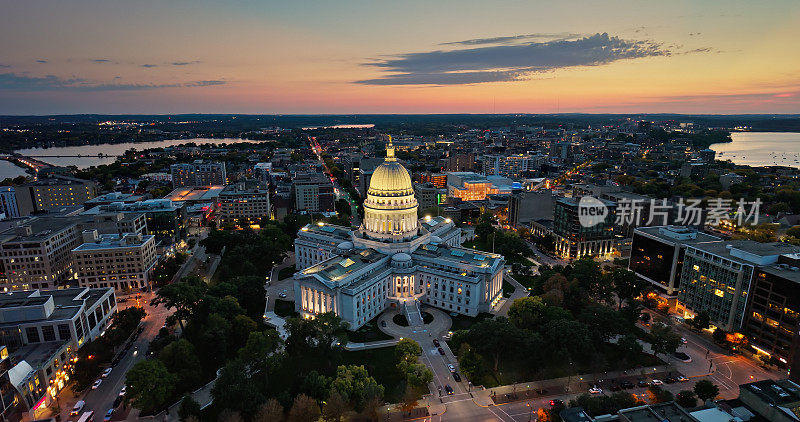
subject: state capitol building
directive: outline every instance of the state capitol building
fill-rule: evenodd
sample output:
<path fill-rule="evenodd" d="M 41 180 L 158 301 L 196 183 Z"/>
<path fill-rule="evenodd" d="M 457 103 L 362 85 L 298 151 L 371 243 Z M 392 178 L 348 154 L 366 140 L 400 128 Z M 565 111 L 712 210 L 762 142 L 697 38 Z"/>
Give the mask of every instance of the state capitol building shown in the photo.
<path fill-rule="evenodd" d="M 471 316 L 490 311 L 502 297 L 502 272 L 506 260 L 500 255 L 460 247 L 462 230 L 447 218 L 438 217 L 418 219 L 418 205 L 409 173 L 396 159 L 390 137 L 385 160 L 373 173 L 364 203 L 364 220 L 358 230 L 323 223 L 307 225 L 301 229 L 295 242 L 295 254 L 298 271 L 294 276 L 295 310 L 306 318 L 325 312 L 333 312 L 349 324 L 354 331 L 388 308 L 403 307 L 410 321 L 421 323 L 419 302 L 447 311 Z"/>

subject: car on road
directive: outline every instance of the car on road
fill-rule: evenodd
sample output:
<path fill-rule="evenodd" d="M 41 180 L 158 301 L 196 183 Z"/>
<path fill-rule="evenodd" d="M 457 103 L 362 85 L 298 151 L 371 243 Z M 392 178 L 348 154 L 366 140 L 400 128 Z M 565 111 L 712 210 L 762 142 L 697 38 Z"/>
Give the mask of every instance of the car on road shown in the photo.
<path fill-rule="evenodd" d="M 688 363 L 692 362 L 692 358 L 687 354 L 683 352 L 676 352 L 672 355 L 683 362 Z"/>
<path fill-rule="evenodd" d="M 439 354 L 443 356 L 445 355 L 445 354 L 444 350 L 440 347 L 437 348 Z"/>
<path fill-rule="evenodd" d="M 668 384 L 672 384 L 678 381 L 677 380 L 675 377 L 668 377 L 664 379 L 664 382 Z"/>
<path fill-rule="evenodd" d="M 124 396 L 126 391 L 127 386 L 125 385 L 124 384 L 119 393 L 119 395 L 120 397 Z"/>
<path fill-rule="evenodd" d="M 687 339 L 682 337 L 681 340 L 681 341 L 683 344 L 687 344 L 688 343 Z"/>
<path fill-rule="evenodd" d="M 282 292 L 279 295 L 280 298 L 286 298 L 287 296 L 287 294 Z"/>
<path fill-rule="evenodd" d="M 96 390 L 102 383 L 102 379 L 98 379 L 92 384 L 91 388 L 92 390 Z"/>
<path fill-rule="evenodd" d="M 381 326 L 382 327 L 387 327 L 387 322 L 384 320 L 383 320 L 380 322 Z"/>
<path fill-rule="evenodd" d="M 562 400 L 558 399 L 553 399 L 551 400 L 550 400 L 549 404 L 554 407 L 563 405 L 564 403 Z"/>
<path fill-rule="evenodd" d="M 113 405 L 114 409 L 115 408 L 119 406 L 122 402 L 123 400 L 123 396 L 119 396 L 114 400 Z"/>
<path fill-rule="evenodd" d="M 689 380 L 686 376 L 680 375 L 682 376 L 678 376 L 677 379 L 680 382 L 688 382 Z"/>
<path fill-rule="evenodd" d="M 452 364 L 448 364 L 448 368 L 452 374 L 453 373 L 456 372 L 456 369 L 454 365 Z"/>
<path fill-rule="evenodd" d="M 620 383 L 620 387 L 623 389 L 629 389 L 634 387 L 634 384 L 629 381 L 622 381 L 624 382 Z"/>
<path fill-rule="evenodd" d="M 81 400 L 79 400 L 74 406 L 71 411 L 70 414 L 71 416 L 75 416 L 79 415 L 85 406 L 85 401 Z"/>
<path fill-rule="evenodd" d="M 459 374 L 457 372 L 453 372 L 452 375 L 455 381 L 457 382 L 461 382 L 461 378 Z"/>
<path fill-rule="evenodd" d="M 603 390 L 597 387 L 593 387 L 588 390 L 588 392 L 591 394 L 601 394 Z"/>
<path fill-rule="evenodd" d="M 662 381 L 658 379 L 653 379 L 651 384 L 655 386 L 660 386 L 664 384 L 663 381 Z"/>
<path fill-rule="evenodd" d="M 113 417 L 114 410 L 112 407 L 110 410 L 109 408 L 105 415 L 103 420 L 104 422 L 108 422 L 111 421 L 112 415 Z"/>
<path fill-rule="evenodd" d="M 445 390 L 448 395 L 450 395 L 454 394 L 454 391 L 452 387 L 448 384 L 445 386 Z"/>
<path fill-rule="evenodd" d="M 101 375 L 102 378 L 106 378 L 112 372 L 113 368 L 109 367 L 104 370 L 103 371 Z"/>
<path fill-rule="evenodd" d="M 440 343 L 438 339 L 433 339 L 433 342 L 434 346 L 439 347 L 440 345 Z"/>
<path fill-rule="evenodd" d="M 650 386 L 650 382 L 649 382 L 645 380 L 641 380 L 637 382 L 637 385 L 640 387 L 646 387 Z"/>

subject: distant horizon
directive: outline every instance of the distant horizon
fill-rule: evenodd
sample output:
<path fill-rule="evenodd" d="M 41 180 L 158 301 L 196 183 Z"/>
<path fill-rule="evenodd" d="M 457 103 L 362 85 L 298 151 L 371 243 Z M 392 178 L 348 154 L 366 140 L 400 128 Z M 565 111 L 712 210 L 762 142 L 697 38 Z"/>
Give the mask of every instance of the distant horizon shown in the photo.
<path fill-rule="evenodd" d="M 794 53 L 800 34 L 800 3 L 792 0 L 773 0 L 768 6 L 744 0 L 720 0 L 667 2 L 618 0 L 590 3 L 576 0 L 515 2 L 502 0 L 465 3 L 460 0 L 385 2 L 346 0 L 334 2 L 277 2 L 273 1 L 215 2 L 145 0 L 118 2 L 38 0 L 6 4 L 0 27 L 0 115 L 161 114 L 397 114 L 574 113 L 597 114 L 794 114 L 800 107 L 800 55 Z"/>
<path fill-rule="evenodd" d="M 196 113 L 186 112 L 184 113 L 65 113 L 41 114 L 0 114 L 0 118 L 9 117 L 58 117 L 81 116 L 116 117 L 158 117 L 181 116 L 261 116 L 284 117 L 312 117 L 316 116 L 325 117 L 372 116 L 494 116 L 503 117 L 526 116 L 635 116 L 673 116 L 696 117 L 748 117 L 769 116 L 792 117 L 800 118 L 800 113 L 699 113 L 659 112 L 603 113 L 579 112 L 543 113 L 512 112 L 506 113 L 216 113 L 212 112 L 204 113 Z"/>

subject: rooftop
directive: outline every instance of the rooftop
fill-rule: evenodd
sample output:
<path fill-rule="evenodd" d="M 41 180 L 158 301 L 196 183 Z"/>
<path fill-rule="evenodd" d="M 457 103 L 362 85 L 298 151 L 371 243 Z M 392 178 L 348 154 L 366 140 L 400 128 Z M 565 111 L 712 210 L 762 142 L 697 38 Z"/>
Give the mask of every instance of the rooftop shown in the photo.
<path fill-rule="evenodd" d="M 671 226 L 636 227 L 635 232 L 640 232 L 657 238 L 666 242 L 674 242 L 684 244 L 695 244 L 705 242 L 718 241 L 722 240 L 719 237 L 713 236 L 697 230 L 695 228 L 684 226 Z"/>
<path fill-rule="evenodd" d="M 324 236 L 329 236 L 344 240 L 350 240 L 352 231 L 348 228 L 341 226 L 330 224 L 325 224 L 321 225 L 317 224 L 308 224 L 302 228 L 300 232 L 304 232 L 320 234 Z"/>
<path fill-rule="evenodd" d="M 62 341 L 54 341 L 28 344 L 21 347 L 14 351 L 13 354 L 14 361 L 18 362 L 24 360 L 34 368 L 36 369 L 40 368 L 43 364 L 47 364 L 55 354 L 62 350 L 69 340 L 64 340 Z"/>
<path fill-rule="evenodd" d="M 34 242 L 49 238 L 55 234 L 68 229 L 84 219 L 79 216 L 45 216 L 47 215 L 19 219 L 19 224 L 0 233 L 0 243 L 17 242 Z M 22 234 L 23 227 L 30 227 L 30 235 Z"/>
<path fill-rule="evenodd" d="M 460 248 L 462 247 L 455 248 L 443 243 L 436 243 L 432 242 L 422 246 L 413 252 L 411 256 L 436 258 L 441 260 L 481 267 L 493 267 L 503 259 L 501 255 L 480 251 L 474 249 Z"/>
<path fill-rule="evenodd" d="M 767 265 L 774 264 L 780 255 L 795 253 L 800 251 L 800 247 L 786 243 L 778 242 L 762 243 L 750 240 L 731 240 L 727 241 L 708 242 L 691 245 L 698 250 L 723 257 L 730 260 L 748 264 Z"/>
<path fill-rule="evenodd" d="M 629 422 L 685 422 L 698 421 L 693 417 L 680 406 L 672 402 L 657 404 L 640 406 L 619 411 L 619 415 Z"/>
<path fill-rule="evenodd" d="M 365 249 L 345 256 L 335 256 L 318 264 L 301 271 L 305 275 L 316 275 L 326 281 L 338 281 L 355 272 L 388 256 L 372 249 Z"/>
<path fill-rule="evenodd" d="M 114 234 L 104 234 L 99 236 L 96 242 L 85 242 L 72 250 L 78 252 L 85 251 L 137 247 L 142 246 L 150 240 L 156 237 L 153 235 L 142 235 L 141 238 L 138 236 L 122 236 Z"/>
<path fill-rule="evenodd" d="M 207 202 L 212 201 L 219 196 L 219 195 L 226 186 L 212 186 L 208 187 L 185 187 L 177 188 L 163 198 L 173 201 L 202 202 Z"/>
<path fill-rule="evenodd" d="M 740 385 L 740 390 L 745 389 L 759 397 L 763 401 L 768 403 L 785 407 L 800 408 L 800 386 L 789 380 L 764 380 L 746 384 Z"/>

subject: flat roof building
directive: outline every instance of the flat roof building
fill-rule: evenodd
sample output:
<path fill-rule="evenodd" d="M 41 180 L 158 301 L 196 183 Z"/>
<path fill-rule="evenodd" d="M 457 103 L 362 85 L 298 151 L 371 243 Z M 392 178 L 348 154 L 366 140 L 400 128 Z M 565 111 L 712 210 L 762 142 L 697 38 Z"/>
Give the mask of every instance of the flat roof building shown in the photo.
<path fill-rule="evenodd" d="M 97 230 L 87 230 L 82 233 L 84 243 L 72 250 L 72 254 L 75 262 L 75 269 L 79 286 L 84 287 L 98 288 L 111 287 L 118 291 L 127 291 L 149 287 L 153 269 L 157 261 L 155 236 L 151 235 L 130 234 L 118 235 L 98 235 Z"/>

